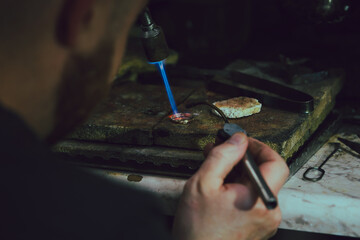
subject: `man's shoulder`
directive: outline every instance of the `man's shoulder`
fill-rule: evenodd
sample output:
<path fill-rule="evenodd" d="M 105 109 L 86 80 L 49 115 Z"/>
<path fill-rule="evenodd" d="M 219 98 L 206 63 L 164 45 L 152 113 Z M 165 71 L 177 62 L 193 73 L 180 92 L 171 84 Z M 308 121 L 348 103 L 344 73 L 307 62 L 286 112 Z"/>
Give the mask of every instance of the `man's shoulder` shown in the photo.
<path fill-rule="evenodd" d="M 52 226 L 65 226 L 69 229 L 76 225 L 89 235 L 84 235 L 88 238 L 96 235 L 100 238 L 107 239 L 117 235 L 121 239 L 167 239 L 167 235 L 165 219 L 161 212 L 162 212 L 160 201 L 151 194 L 147 192 L 141 191 L 122 185 L 112 183 L 101 177 L 80 169 L 65 167 L 58 176 L 66 176 L 66 179 L 62 178 L 61 182 L 57 181 L 54 185 L 58 190 L 53 193 L 56 199 L 57 204 L 55 209 L 53 218 L 56 223 Z M 66 209 L 72 209 L 72 212 L 66 212 Z"/>
<path fill-rule="evenodd" d="M 0 212 L 2 212 L 0 219 L 8 224 L 2 225 L 1 233 L 5 235 L 10 234 L 16 239 L 24 235 L 32 234 L 57 235 L 66 239 L 76 238 L 81 239 L 110 239 L 114 238 L 121 239 L 167 239 L 164 220 L 159 203 L 151 194 L 133 189 L 122 185 L 113 184 L 105 179 L 95 176 L 81 168 L 74 167 L 61 160 L 51 153 L 47 146 L 40 141 L 36 137 L 21 119 L 16 114 L 0 108 L 0 148 L 2 169 L 0 167 L 0 185 L 2 192 Z"/>
<path fill-rule="evenodd" d="M 2 164 L 12 164 L 17 161 L 22 161 L 26 159 L 30 158 L 35 155 L 44 155 L 46 152 L 46 147 L 37 137 L 31 130 L 23 120 L 15 113 L 10 110 L 5 108 L 0 105 L 0 151 L 2 156 L 1 160 Z"/>

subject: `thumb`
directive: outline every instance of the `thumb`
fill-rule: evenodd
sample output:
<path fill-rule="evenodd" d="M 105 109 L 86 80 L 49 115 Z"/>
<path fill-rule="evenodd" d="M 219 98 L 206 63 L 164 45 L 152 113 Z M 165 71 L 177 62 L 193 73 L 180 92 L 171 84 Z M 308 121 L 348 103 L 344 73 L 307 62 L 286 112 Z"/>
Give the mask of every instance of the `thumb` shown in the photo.
<path fill-rule="evenodd" d="M 248 144 L 248 140 L 245 134 L 241 133 L 236 133 L 229 139 L 222 144 L 212 149 L 208 155 L 206 159 L 198 171 L 195 175 L 198 175 L 200 181 L 203 183 L 202 186 L 213 189 L 219 189 L 223 184 L 225 178 L 244 155 L 246 151 Z"/>

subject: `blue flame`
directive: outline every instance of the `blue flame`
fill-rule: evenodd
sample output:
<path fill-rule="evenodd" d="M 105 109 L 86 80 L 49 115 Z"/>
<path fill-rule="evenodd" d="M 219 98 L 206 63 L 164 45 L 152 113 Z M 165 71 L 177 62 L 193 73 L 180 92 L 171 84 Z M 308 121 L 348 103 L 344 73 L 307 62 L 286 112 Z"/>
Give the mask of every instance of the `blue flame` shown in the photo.
<path fill-rule="evenodd" d="M 178 113 L 177 107 L 171 90 L 168 80 L 167 75 L 165 69 L 164 61 L 161 61 L 157 62 L 151 62 L 151 64 L 155 64 L 156 65 L 158 69 L 161 74 L 165 87 L 170 103 L 172 109 L 174 114 Z"/>

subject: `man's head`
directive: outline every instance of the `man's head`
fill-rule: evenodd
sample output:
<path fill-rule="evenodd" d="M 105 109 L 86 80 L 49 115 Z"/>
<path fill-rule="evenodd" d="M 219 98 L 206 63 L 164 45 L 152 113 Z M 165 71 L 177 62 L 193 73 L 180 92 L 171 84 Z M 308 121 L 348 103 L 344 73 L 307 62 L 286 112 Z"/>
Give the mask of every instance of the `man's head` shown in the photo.
<path fill-rule="evenodd" d="M 0 14 L 0 103 L 20 114 L 35 132 L 41 137 L 54 141 L 65 134 L 85 118 L 98 100 L 103 97 L 120 63 L 129 29 L 139 12 L 144 6 L 146 0 L 54 0 L 20 1 L 2 0 Z"/>

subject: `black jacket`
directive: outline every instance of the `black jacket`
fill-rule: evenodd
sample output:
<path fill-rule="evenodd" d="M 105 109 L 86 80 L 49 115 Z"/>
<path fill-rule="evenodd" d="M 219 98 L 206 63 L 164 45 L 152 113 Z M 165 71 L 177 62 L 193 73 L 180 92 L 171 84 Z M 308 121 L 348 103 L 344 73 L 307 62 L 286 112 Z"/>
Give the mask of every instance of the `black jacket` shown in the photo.
<path fill-rule="evenodd" d="M 118 239 L 169 239 L 169 234 L 166 229 L 164 219 L 160 212 L 159 203 L 149 194 L 145 192 L 140 192 L 126 187 L 113 184 L 104 179 L 98 178 L 56 159 L 45 144 L 38 140 L 22 120 L 15 114 L 5 109 L 0 106 L 0 233 L 0 239 Z"/>

